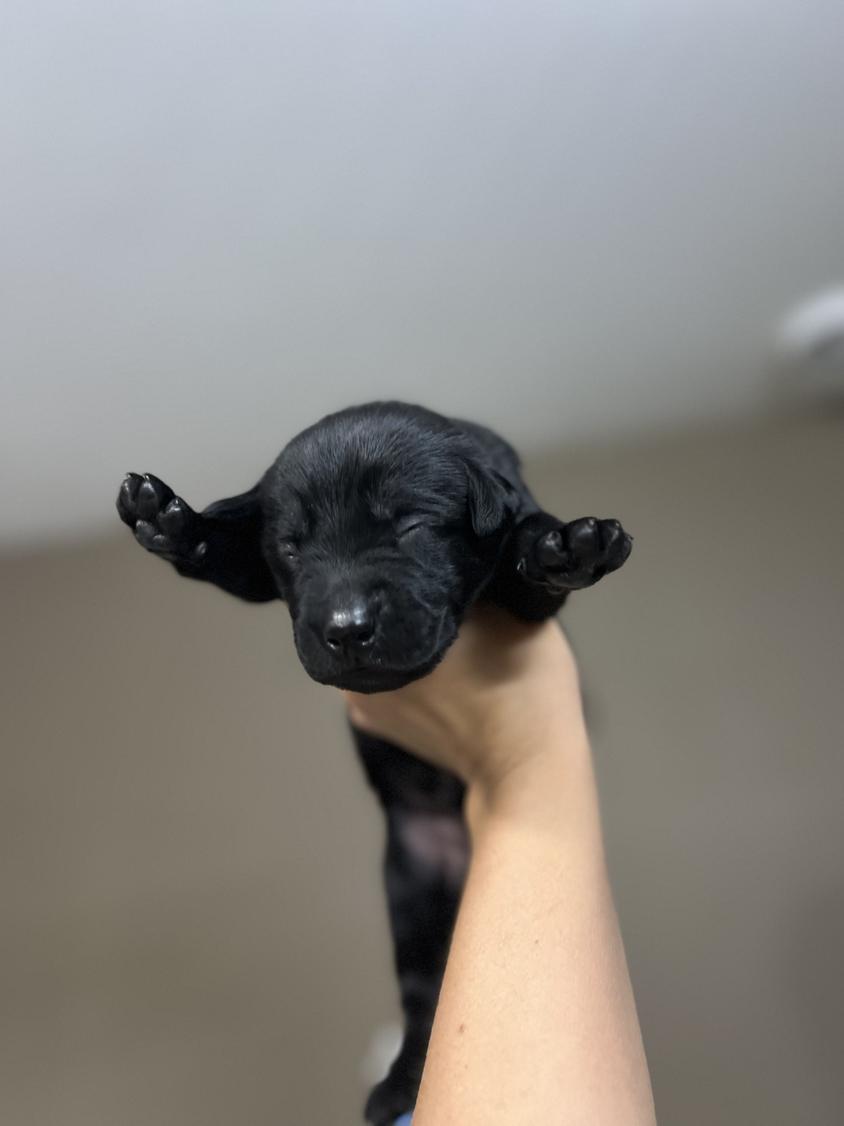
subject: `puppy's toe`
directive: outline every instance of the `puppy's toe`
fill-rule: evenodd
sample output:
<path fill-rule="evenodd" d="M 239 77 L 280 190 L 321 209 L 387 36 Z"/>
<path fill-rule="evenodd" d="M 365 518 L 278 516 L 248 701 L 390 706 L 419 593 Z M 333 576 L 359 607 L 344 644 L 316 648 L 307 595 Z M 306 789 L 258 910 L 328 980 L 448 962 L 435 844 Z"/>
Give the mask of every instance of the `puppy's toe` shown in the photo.
<path fill-rule="evenodd" d="M 142 519 L 148 520 L 157 515 L 173 496 L 172 490 L 162 481 L 153 475 L 146 473 L 143 478 L 138 488 L 136 500 L 136 506 L 138 514 Z"/>

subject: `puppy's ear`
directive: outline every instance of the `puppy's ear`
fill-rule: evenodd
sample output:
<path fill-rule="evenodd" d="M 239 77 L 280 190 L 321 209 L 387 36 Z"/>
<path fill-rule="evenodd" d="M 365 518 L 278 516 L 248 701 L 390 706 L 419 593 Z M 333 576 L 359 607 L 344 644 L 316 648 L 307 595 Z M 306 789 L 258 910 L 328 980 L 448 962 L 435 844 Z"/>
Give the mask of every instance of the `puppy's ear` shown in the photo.
<path fill-rule="evenodd" d="M 502 529 L 516 510 L 516 498 L 513 488 L 505 478 L 493 470 L 483 467 L 476 462 L 468 461 L 466 465 L 468 481 L 468 507 L 472 529 L 478 537 L 488 536 Z"/>

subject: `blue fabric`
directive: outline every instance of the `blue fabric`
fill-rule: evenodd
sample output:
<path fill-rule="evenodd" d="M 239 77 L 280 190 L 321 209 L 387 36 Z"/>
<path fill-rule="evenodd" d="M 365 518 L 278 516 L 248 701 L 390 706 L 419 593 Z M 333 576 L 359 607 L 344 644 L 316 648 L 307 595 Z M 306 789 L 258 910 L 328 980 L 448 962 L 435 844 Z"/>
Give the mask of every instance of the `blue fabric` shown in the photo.
<path fill-rule="evenodd" d="M 396 1120 L 394 1126 L 411 1126 L 411 1120 L 412 1122 L 411 1114 L 407 1113 Z"/>

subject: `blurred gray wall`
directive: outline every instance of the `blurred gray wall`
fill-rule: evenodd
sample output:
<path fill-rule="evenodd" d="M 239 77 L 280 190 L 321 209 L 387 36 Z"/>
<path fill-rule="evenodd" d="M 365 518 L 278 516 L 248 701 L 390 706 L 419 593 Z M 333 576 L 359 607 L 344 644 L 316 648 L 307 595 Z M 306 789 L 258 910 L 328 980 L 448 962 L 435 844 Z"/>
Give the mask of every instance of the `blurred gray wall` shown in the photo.
<path fill-rule="evenodd" d="M 335 694 L 310 683 L 296 663 L 283 607 L 246 607 L 213 590 L 181 580 L 116 532 L 111 541 L 0 562 L 3 633 L 2 844 L 3 886 L 0 1118 L 9 1126 L 349 1126 L 364 1094 L 359 1065 L 374 1027 L 394 1018 L 394 998 L 378 872 L 381 827 L 350 750 Z M 844 914 L 841 648 L 844 622 L 841 421 L 805 419 L 548 458 L 531 467 L 539 496 L 562 515 L 618 514 L 637 536 L 634 555 L 622 574 L 574 600 L 566 617 L 583 666 L 593 725 L 611 863 L 663 1124 L 830 1124 L 844 1120 L 844 1074 L 840 1066 Z"/>

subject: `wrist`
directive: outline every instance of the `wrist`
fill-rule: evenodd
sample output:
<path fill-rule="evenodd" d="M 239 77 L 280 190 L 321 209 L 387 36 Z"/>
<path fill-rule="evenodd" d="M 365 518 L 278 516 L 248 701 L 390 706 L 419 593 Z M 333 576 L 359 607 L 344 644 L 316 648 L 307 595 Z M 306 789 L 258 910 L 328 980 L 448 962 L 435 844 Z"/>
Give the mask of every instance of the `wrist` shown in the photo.
<path fill-rule="evenodd" d="M 590 745 L 584 728 L 578 728 L 575 733 L 569 729 L 547 734 L 538 749 L 533 748 L 520 755 L 514 754 L 506 761 L 472 779 L 468 784 L 465 810 L 470 832 L 474 839 L 488 824 L 501 823 L 539 827 L 558 825 L 562 818 L 569 820 L 574 810 L 583 805 L 594 791 Z"/>

